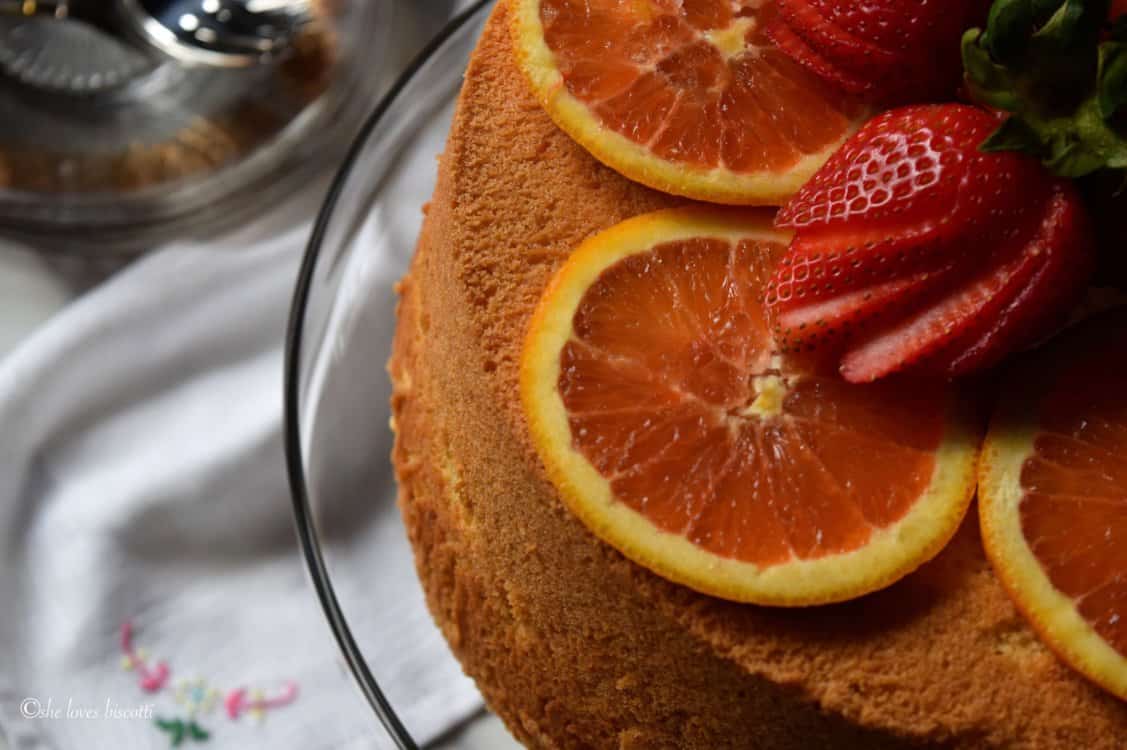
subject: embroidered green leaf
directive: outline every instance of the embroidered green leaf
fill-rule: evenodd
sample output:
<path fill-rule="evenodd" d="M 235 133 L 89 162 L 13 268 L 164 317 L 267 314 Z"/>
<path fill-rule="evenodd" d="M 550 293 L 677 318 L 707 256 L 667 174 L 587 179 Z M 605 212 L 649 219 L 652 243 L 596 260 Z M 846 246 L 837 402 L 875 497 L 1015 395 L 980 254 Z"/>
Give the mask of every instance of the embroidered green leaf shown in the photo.
<path fill-rule="evenodd" d="M 180 719 L 168 720 L 157 718 L 154 723 L 160 730 L 169 733 L 172 747 L 178 747 L 183 743 L 186 733 L 186 727 L 184 722 Z"/>
<path fill-rule="evenodd" d="M 195 721 L 191 721 L 188 725 L 188 730 L 192 739 L 196 741 L 203 742 L 210 739 L 210 733 L 198 725 Z"/>
<path fill-rule="evenodd" d="M 153 722 L 162 732 L 166 732 L 169 736 L 172 748 L 180 747 L 185 741 L 190 739 L 194 742 L 207 742 L 211 737 L 210 733 L 193 720 L 187 721 L 180 719 L 164 719 L 158 718 Z"/>

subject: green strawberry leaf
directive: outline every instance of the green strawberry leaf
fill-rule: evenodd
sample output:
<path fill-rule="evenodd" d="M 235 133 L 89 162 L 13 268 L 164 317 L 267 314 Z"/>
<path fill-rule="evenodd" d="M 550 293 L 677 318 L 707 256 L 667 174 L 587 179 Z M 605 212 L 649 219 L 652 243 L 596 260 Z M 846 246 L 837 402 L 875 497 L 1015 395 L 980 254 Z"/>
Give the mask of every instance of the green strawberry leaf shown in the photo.
<path fill-rule="evenodd" d="M 1032 35 L 1031 42 L 1036 44 L 1041 53 L 1073 51 L 1086 45 L 1096 36 L 1108 12 L 1109 0 L 1065 0 L 1047 21 Z"/>
<path fill-rule="evenodd" d="M 1111 0 L 994 0 L 985 32 L 973 28 L 964 34 L 962 51 L 968 91 L 978 103 L 1013 114 L 980 146 L 985 151 L 1015 151 L 1036 156 L 1055 174 L 1065 177 L 1081 177 L 1103 169 L 1127 169 L 1127 135 L 1118 116 L 1127 111 L 1127 16 L 1110 24 L 1106 21 Z"/>
<path fill-rule="evenodd" d="M 1020 60 L 1027 50 L 1034 25 L 1034 11 L 1031 0 L 998 0 L 991 6 L 986 34 L 984 35 L 983 46 L 991 59 L 1000 63 L 1007 63 Z"/>
<path fill-rule="evenodd" d="M 985 46 L 982 31 L 973 28 L 965 33 L 962 42 L 962 52 L 967 84 L 977 100 L 990 106 L 1007 111 L 1015 111 L 1021 104 L 1015 79 L 1008 69 L 994 62 Z"/>
<path fill-rule="evenodd" d="M 1048 152 L 1046 145 L 1034 127 L 1020 117 L 1014 116 L 1006 119 L 998 129 L 981 144 L 980 149 L 986 152 L 1015 151 L 1028 154 L 1041 159 L 1045 158 Z"/>
<path fill-rule="evenodd" d="M 1043 26 L 1062 5 L 1063 0 L 1032 0 L 1031 5 L 1033 9 L 1034 22 L 1037 27 Z"/>
<path fill-rule="evenodd" d="M 1108 42 L 1100 46 L 1100 65 L 1098 85 L 1099 108 L 1101 116 L 1106 120 L 1110 120 L 1127 101 L 1127 42 Z"/>
<path fill-rule="evenodd" d="M 1082 101 L 1090 90 L 1098 67 L 1098 39 L 1106 15 L 1109 0 L 1066 0 L 1050 19 L 1031 36 L 1028 54 L 1022 65 L 1028 71 L 1029 91 L 1041 98 L 1041 104 L 1055 110 L 1070 109 Z"/>
<path fill-rule="evenodd" d="M 1103 167 L 1105 162 L 1101 154 L 1093 150 L 1089 145 L 1082 142 L 1074 141 L 1063 141 L 1054 145 L 1053 155 L 1044 162 L 1049 169 L 1059 176 L 1073 178 L 1083 177 L 1096 171 Z"/>

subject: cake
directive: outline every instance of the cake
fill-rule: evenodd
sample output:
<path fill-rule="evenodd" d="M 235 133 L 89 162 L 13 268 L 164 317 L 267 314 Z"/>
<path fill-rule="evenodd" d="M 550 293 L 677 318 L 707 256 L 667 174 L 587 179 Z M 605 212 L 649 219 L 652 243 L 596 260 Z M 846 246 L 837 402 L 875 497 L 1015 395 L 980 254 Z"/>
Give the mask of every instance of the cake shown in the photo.
<path fill-rule="evenodd" d="M 513 60 L 506 3 L 499 3 L 472 58 L 410 272 L 401 283 L 398 327 L 391 364 L 400 503 L 431 612 L 461 664 L 515 737 L 530 747 L 641 750 L 668 748 L 1003 748 L 1112 750 L 1127 739 L 1127 706 L 1073 672 L 1042 645 L 1011 603 L 984 556 L 973 511 L 947 549 L 917 572 L 883 591 L 844 604 L 788 610 L 729 603 L 668 583 L 596 539 L 563 505 L 536 456 L 518 397 L 518 366 L 524 333 L 544 287 L 571 250 L 587 237 L 631 216 L 688 202 L 638 185 L 601 165 L 557 128 L 544 113 Z"/>

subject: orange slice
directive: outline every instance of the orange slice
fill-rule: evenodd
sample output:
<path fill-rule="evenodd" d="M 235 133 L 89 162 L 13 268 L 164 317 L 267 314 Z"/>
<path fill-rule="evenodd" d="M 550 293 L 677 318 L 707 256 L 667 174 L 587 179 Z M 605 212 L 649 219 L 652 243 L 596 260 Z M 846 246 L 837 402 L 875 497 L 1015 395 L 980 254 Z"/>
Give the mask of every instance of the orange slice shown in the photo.
<path fill-rule="evenodd" d="M 992 422 L 980 468 L 980 518 L 986 551 L 1006 589 L 1048 646 L 1070 665 L 1121 698 L 1127 700 L 1127 311 L 1118 311 L 1096 318 L 1069 332 L 1009 378 L 1008 397 Z"/>
<path fill-rule="evenodd" d="M 792 606 L 840 601 L 885 587 L 935 555 L 956 531 L 973 494 L 978 437 L 947 384 L 900 381 L 855 387 L 776 353 L 761 304 L 764 286 L 789 237 L 772 230 L 770 213 L 697 208 L 656 212 L 629 220 L 589 239 L 568 260 L 546 290 L 533 319 L 521 360 L 521 396 L 534 444 L 565 504 L 598 536 L 646 568 L 703 592 L 736 601 Z"/>
<path fill-rule="evenodd" d="M 781 206 L 865 119 L 862 106 L 807 72 L 771 44 L 763 30 L 777 11 L 771 0 L 514 0 L 513 37 L 518 60 L 545 109 L 560 127 L 598 159 L 629 178 L 662 191 L 717 203 Z"/>

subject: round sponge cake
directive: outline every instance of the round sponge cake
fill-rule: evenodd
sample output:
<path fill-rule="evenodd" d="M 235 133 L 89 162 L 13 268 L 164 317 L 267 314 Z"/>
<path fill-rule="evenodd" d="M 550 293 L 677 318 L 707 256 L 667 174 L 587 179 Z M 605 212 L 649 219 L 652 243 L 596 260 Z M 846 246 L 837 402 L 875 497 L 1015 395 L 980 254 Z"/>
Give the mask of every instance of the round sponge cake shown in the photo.
<path fill-rule="evenodd" d="M 1113 750 L 1127 743 L 1127 706 L 1075 675 L 1038 642 L 1008 599 L 983 556 L 973 512 L 954 541 L 936 560 L 890 589 L 846 604 L 800 610 L 767 609 L 716 600 L 663 581 L 600 542 L 563 508 L 531 447 L 518 396 L 518 360 L 532 310 L 554 271 L 581 240 L 633 215 L 686 202 L 633 184 L 599 164 L 553 125 L 540 109 L 513 61 L 505 2 L 491 16 L 468 72 L 411 272 L 402 282 L 398 329 L 391 366 L 400 500 L 431 611 L 457 656 L 514 735 L 531 747 L 639 750 L 748 748 L 769 749 L 946 747 Z"/>

